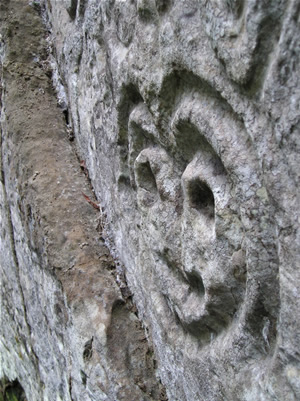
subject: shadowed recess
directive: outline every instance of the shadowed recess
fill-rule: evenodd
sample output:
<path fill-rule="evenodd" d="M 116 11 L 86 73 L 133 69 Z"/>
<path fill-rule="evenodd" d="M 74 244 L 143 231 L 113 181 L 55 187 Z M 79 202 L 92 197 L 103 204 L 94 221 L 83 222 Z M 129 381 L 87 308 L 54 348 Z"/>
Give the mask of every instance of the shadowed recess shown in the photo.
<path fill-rule="evenodd" d="M 27 399 L 23 388 L 17 379 L 13 381 L 9 381 L 8 379 L 4 378 L 0 381 L 0 401 L 28 401 L 28 399 Z"/>

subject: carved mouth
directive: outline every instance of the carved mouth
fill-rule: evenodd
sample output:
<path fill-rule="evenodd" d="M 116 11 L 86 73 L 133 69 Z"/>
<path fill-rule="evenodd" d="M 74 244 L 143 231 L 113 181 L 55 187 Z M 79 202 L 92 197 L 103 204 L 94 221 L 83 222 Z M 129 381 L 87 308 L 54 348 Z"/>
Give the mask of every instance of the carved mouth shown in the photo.
<path fill-rule="evenodd" d="M 191 293 L 186 301 L 181 305 L 173 305 L 172 309 L 177 321 L 185 330 L 195 337 L 204 341 L 209 341 L 218 334 L 229 324 L 230 320 L 226 314 L 222 313 L 222 309 L 218 310 L 214 305 L 204 298 L 199 298 L 197 294 Z M 168 304 L 172 304 L 172 300 Z"/>
<path fill-rule="evenodd" d="M 232 319 L 232 297 L 230 292 L 224 284 L 205 286 L 201 276 L 195 272 L 183 272 L 182 268 L 178 268 L 171 260 L 164 255 L 160 254 L 160 261 L 163 261 L 163 266 L 159 273 L 165 277 L 160 276 L 161 282 L 168 282 L 168 285 L 164 286 L 161 290 L 167 305 L 174 317 L 177 325 L 203 343 L 209 342 L 228 326 Z"/>

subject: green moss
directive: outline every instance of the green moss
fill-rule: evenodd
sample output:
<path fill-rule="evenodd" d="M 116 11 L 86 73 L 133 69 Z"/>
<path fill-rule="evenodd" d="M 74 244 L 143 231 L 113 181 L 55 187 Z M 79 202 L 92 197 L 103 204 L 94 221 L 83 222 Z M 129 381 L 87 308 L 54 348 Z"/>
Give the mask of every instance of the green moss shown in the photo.
<path fill-rule="evenodd" d="M 22 387 L 18 381 L 18 380 L 11 382 L 5 378 L 0 381 L 0 401 L 27 401 L 25 393 Z"/>

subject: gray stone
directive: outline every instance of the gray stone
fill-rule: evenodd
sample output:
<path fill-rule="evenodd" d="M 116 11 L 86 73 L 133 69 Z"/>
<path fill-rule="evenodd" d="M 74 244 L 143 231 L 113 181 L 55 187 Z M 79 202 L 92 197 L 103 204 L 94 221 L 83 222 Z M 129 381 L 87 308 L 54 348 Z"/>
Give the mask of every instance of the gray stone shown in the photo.
<path fill-rule="evenodd" d="M 1 174 L 0 196 L 1 218 L 0 222 L 1 286 L 0 361 L 1 399 L 21 399 L 25 394 L 29 401 L 108 400 L 163 400 L 165 391 L 156 375 L 157 368 L 152 346 L 138 317 L 125 281 L 121 279 L 114 261 L 103 241 L 102 218 L 88 179 L 84 161 L 79 162 L 73 147 L 69 141 L 63 111 L 59 109 L 51 82 L 46 49 L 45 31 L 37 7 L 20 0 L 13 0 L 0 4 L 1 48 Z"/>
<path fill-rule="evenodd" d="M 141 320 L 154 346 L 159 375 L 171 401 L 272 400 L 294 401 L 300 399 L 299 335 L 300 331 L 299 221 L 299 115 L 300 105 L 299 76 L 299 2 L 295 0 L 258 1 L 177 0 L 153 1 L 95 0 L 75 1 L 47 0 L 46 8 L 59 75 L 65 89 L 70 121 L 78 154 L 85 162 L 95 193 L 105 215 L 106 242 L 125 269 L 126 278 Z M 120 300 L 120 290 L 112 280 L 107 285 L 94 268 L 89 275 L 98 290 L 105 288 L 111 303 L 108 312 L 105 301 L 85 300 L 77 294 L 83 305 L 68 300 L 60 301 L 75 326 L 67 332 L 70 345 L 63 347 L 76 366 L 71 375 L 77 384 L 72 389 L 73 399 L 144 399 L 131 395 L 128 383 L 139 382 L 125 363 L 126 358 L 121 345 L 129 339 L 125 328 L 112 330 L 107 322 L 132 321 Z M 30 259 L 23 266 L 35 263 L 32 248 L 21 248 L 22 238 L 31 238 L 39 232 L 35 225 L 31 235 L 20 235 L 25 228 L 24 217 L 17 218 L 17 196 L 23 192 L 12 186 L 3 196 L 11 199 L 12 205 L 2 227 L 13 226 L 15 234 L 3 251 L 9 264 L 14 265 L 14 253 L 9 244 L 19 242 L 19 254 Z M 23 280 L 43 281 L 42 294 L 54 303 L 55 285 L 40 266 L 35 268 L 42 273 L 22 272 Z M 54 242 L 49 254 L 64 272 L 73 262 L 73 253 Z M 90 357 L 90 348 L 111 350 L 114 366 L 99 352 L 99 362 L 88 369 L 82 367 Z M 77 272 L 64 280 L 60 297 L 74 293 L 73 285 Z M 57 376 L 68 364 L 55 353 L 56 372 L 49 381 L 57 381 Z M 90 318 L 98 307 L 101 325 L 90 326 Z M 16 305 L 24 305 L 24 296 L 15 289 Z M 136 342 L 131 342 L 132 363 L 136 368 L 140 356 L 134 361 Z M 32 298 L 30 316 L 35 315 L 36 294 Z M 65 316 L 61 321 L 61 330 L 67 330 L 68 320 Z M 81 390 L 80 382 L 90 383 L 89 392 Z M 118 378 L 110 386 L 105 375 Z M 7 171 L 12 167 L 7 157 L 3 163 Z M 156 399 L 165 397 L 156 386 Z M 16 145 L 8 142 L 5 149 L 12 151 Z M 64 231 L 56 227 L 55 235 L 64 235 Z M 77 343 L 84 352 L 77 356 Z M 51 210 L 47 207 L 45 217 L 50 218 Z M 19 320 L 23 319 L 24 312 L 21 308 Z M 73 213 L 80 220 L 78 208 Z M 25 382 L 18 377 L 26 392 Z"/>

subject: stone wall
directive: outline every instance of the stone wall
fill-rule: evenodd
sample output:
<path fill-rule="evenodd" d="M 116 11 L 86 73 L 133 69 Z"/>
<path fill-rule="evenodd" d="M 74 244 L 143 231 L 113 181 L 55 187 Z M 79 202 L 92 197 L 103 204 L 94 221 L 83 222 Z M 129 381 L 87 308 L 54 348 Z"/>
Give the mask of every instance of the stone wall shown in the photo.
<path fill-rule="evenodd" d="M 46 9 L 57 64 L 56 85 L 65 89 L 66 97 L 63 106 L 77 151 L 86 166 L 96 197 L 100 201 L 107 232 L 105 239 L 114 255 L 124 267 L 129 288 L 157 360 L 159 376 L 171 401 L 276 400 L 294 401 L 300 399 L 299 335 L 300 279 L 298 256 L 299 197 L 297 187 L 299 180 L 299 61 L 300 55 L 299 4 L 297 0 L 276 0 L 269 2 L 258 0 L 101 0 L 46 0 Z M 141 397 L 164 397 L 160 384 L 152 378 L 151 391 L 137 392 L 146 385 L 140 384 L 133 369 L 118 359 L 125 353 L 121 348 L 127 330 L 112 332 L 109 324 L 101 317 L 102 328 L 96 325 L 88 336 L 81 336 L 80 350 L 91 341 L 105 337 L 104 353 L 113 356 L 114 366 L 106 359 L 102 364 L 115 380 L 110 389 L 94 363 L 85 374 L 88 391 L 72 389 L 73 399 L 118 400 L 149 399 Z M 59 295 L 66 298 L 64 307 L 76 316 L 76 308 L 72 310 L 71 286 L 79 273 L 68 258 L 70 250 L 53 241 L 53 262 L 58 258 L 65 274 L 49 274 L 34 257 L 32 243 L 27 250 L 18 245 L 13 249 L 6 248 L 8 265 L 15 266 L 18 253 L 31 257 L 24 264 L 28 272 L 16 267 L 16 274 L 29 280 L 32 263 L 36 266 L 33 280 L 40 283 L 43 277 L 42 297 L 53 297 L 57 292 L 56 277 L 64 283 Z M 80 365 L 85 361 L 77 354 L 76 335 L 82 326 L 89 327 L 95 310 L 106 311 L 110 322 L 128 321 L 117 305 L 123 305 L 119 287 L 111 280 L 108 286 L 97 276 L 99 269 L 96 263 L 89 271 L 89 277 L 98 288 L 109 292 L 110 306 L 106 308 L 105 295 L 98 298 L 91 296 L 64 349 Z M 10 243 L 17 244 L 17 229 L 25 230 L 25 212 L 17 213 L 12 206 L 3 225 L 15 232 Z M 21 189 L 5 184 L 4 204 L 10 192 L 19 195 Z M 23 304 L 26 297 L 23 288 L 16 303 Z M 69 320 L 65 317 L 61 320 L 62 330 L 67 330 Z M 143 367 L 142 384 L 150 373 Z M 80 299 L 85 289 L 78 289 L 75 296 Z M 12 168 L 9 160 L 3 158 L 6 169 Z M 57 361 L 57 373 L 64 366 L 62 361 Z M 29 239 L 38 232 L 33 222 L 33 227 Z M 79 220 L 79 210 L 74 208 L 73 215 Z M 47 206 L 45 218 L 54 212 Z M 98 252 L 99 243 L 94 243 L 94 252 Z M 6 148 L 17 149 L 13 142 Z M 133 340 L 131 350 L 137 345 Z"/>

